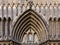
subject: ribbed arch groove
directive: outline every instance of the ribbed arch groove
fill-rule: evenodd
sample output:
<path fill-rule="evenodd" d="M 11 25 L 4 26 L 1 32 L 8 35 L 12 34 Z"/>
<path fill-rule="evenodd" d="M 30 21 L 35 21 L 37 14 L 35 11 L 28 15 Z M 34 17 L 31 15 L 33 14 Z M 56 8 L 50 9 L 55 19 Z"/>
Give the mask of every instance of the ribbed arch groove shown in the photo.
<path fill-rule="evenodd" d="M 47 23 L 44 18 L 42 17 L 42 15 L 39 15 L 37 13 L 30 9 L 25 12 L 21 15 L 20 16 L 15 23 L 12 31 L 12 36 L 14 37 L 12 39 L 13 41 L 21 43 L 23 39 L 25 32 L 27 32 L 30 28 L 37 33 L 37 35 L 40 42 L 44 40 L 44 41 L 47 41 L 48 38 L 48 27 L 47 26 L 48 26 Z M 47 26 L 46 26 L 47 25 Z"/>

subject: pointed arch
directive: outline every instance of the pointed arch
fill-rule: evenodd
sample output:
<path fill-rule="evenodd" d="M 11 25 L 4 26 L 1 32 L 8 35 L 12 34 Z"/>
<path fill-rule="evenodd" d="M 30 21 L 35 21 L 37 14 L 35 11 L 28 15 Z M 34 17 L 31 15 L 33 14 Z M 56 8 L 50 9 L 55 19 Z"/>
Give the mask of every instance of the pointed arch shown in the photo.
<path fill-rule="evenodd" d="M 52 17 L 51 18 L 50 16 L 49 21 L 52 21 Z"/>
<path fill-rule="evenodd" d="M 38 38 L 41 42 L 42 40 L 46 41 L 48 38 L 48 29 L 47 25 L 46 27 L 47 23 L 44 18 L 40 15 L 39 15 L 35 12 L 32 10 L 30 9 L 28 10 L 21 15 L 19 17 L 15 23 L 13 27 L 12 34 L 13 38 L 12 39 L 13 41 L 16 40 L 19 42 L 20 40 L 20 44 L 22 42 L 25 32 L 29 31 L 28 30 L 32 28 L 36 33 L 37 33 L 38 37 Z M 30 27 L 31 27 L 31 28 L 30 28 Z"/>

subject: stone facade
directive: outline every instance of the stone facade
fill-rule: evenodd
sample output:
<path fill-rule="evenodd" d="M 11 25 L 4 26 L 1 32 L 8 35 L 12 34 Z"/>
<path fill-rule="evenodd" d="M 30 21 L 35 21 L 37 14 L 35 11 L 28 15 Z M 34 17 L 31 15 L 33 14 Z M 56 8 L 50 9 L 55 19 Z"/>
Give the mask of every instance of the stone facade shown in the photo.
<path fill-rule="evenodd" d="M 57 1 L 55 0 L 0 0 L 0 45 L 60 45 L 60 4 L 58 0 Z"/>

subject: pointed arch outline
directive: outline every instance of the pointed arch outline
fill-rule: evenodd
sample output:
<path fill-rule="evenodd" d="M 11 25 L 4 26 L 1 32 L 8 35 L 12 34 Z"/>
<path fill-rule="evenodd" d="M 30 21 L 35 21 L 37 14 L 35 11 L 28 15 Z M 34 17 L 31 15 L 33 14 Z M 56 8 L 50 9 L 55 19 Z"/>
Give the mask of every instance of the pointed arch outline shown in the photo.
<path fill-rule="evenodd" d="M 22 33 L 23 31 L 21 32 L 21 30 L 20 31 L 17 29 L 17 31 L 16 31 L 16 28 L 18 28 L 19 25 L 22 26 L 24 23 L 22 25 L 19 24 L 24 20 L 24 17 L 27 18 L 27 17 L 24 16 L 24 15 L 27 15 L 28 16 L 28 14 L 32 14 L 32 16 L 34 16 L 34 15 L 38 17 L 33 17 L 36 18 L 37 20 L 41 20 L 41 22 L 38 23 L 41 23 L 41 25 L 43 25 L 43 27 L 45 28 L 45 31 L 47 35 L 47 38 L 48 38 L 48 25 L 47 22 L 45 20 L 42 16 L 36 13 L 36 12 L 30 9 L 24 12 L 22 15 L 21 14 L 15 23 L 14 26 L 13 26 L 12 35 L 13 37 L 12 37 L 12 40 L 16 40 L 16 36 L 19 37 L 17 36 L 17 32 L 19 32 L 19 34 L 20 34 L 20 32 L 21 32 L 22 35 Z M 18 41 L 19 41 L 20 37 L 18 38 Z M 31 17 L 28 17 L 31 18 Z M 21 35 L 18 35 L 21 36 Z M 21 18 L 21 17 L 23 17 Z M 36 24 L 37 25 L 37 24 Z M 39 26 L 38 26 L 39 27 Z M 19 28 L 20 29 L 20 28 Z M 36 28 L 37 29 L 37 28 Z M 16 33 L 16 34 L 15 34 Z M 21 38 L 22 38 L 22 37 Z"/>

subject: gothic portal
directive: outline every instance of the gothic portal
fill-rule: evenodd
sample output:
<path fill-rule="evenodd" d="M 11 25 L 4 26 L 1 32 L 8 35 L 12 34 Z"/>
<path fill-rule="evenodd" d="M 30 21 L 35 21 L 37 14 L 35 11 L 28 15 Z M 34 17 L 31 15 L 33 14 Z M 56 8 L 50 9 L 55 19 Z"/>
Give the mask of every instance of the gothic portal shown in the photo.
<path fill-rule="evenodd" d="M 0 45 L 60 45 L 60 1 L 58 0 L 0 0 Z"/>
<path fill-rule="evenodd" d="M 32 10 L 30 9 L 25 12 L 19 17 L 14 25 L 12 33 L 13 35 L 12 34 L 13 38 L 13 41 L 18 40 L 16 41 L 22 44 L 26 44 L 26 45 L 31 43 L 32 44 L 39 44 L 48 40 L 48 27 L 46 26 L 47 24 L 45 20 L 44 18 L 43 20 L 43 17 L 39 15 L 35 12 Z M 44 40 L 44 41 L 43 42 L 43 40 Z"/>

